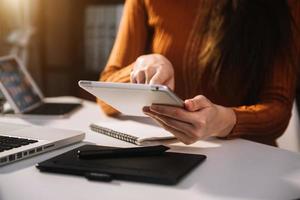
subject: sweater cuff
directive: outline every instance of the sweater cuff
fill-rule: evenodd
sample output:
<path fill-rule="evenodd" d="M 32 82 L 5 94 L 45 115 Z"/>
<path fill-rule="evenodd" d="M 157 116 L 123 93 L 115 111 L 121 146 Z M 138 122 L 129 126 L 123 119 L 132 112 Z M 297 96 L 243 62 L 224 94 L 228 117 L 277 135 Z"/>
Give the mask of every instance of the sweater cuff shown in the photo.
<path fill-rule="evenodd" d="M 117 82 L 126 83 L 130 82 L 130 74 L 132 70 L 133 66 L 133 64 L 128 65 L 128 66 L 118 70 L 114 72 L 106 71 L 103 72 L 101 76 L 100 81 L 111 82 Z"/>
<path fill-rule="evenodd" d="M 233 110 L 236 116 L 236 123 L 231 131 L 226 137 L 228 139 L 232 139 L 241 137 L 243 134 L 244 133 L 248 131 L 243 124 L 243 122 L 247 121 L 247 113 L 244 112 L 239 109 L 241 108 L 233 108 Z"/>
<path fill-rule="evenodd" d="M 117 116 L 121 113 L 109 105 L 99 99 L 97 99 L 97 102 L 100 107 L 102 110 L 106 115 L 114 117 L 115 116 Z"/>

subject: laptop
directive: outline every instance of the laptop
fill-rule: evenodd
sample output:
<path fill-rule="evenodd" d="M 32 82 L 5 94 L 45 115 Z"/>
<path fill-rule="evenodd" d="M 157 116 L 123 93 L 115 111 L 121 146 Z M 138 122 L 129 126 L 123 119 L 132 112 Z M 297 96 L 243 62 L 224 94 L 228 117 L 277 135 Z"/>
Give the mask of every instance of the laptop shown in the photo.
<path fill-rule="evenodd" d="M 18 58 L 14 56 L 6 56 L 0 58 L 0 89 L 3 94 L 14 112 L 14 114 L 28 115 L 49 116 L 55 116 L 66 117 L 81 106 L 81 103 L 66 103 L 50 102 L 46 102 L 44 97 L 42 93 L 26 69 L 22 64 Z"/>
<path fill-rule="evenodd" d="M 0 166 L 1 166 L 20 160 L 39 154 L 65 146 L 70 144 L 78 142 L 84 139 L 85 134 L 83 132 L 71 130 L 64 130 L 60 129 L 37 126 L 5 123 L 0 122 Z"/>

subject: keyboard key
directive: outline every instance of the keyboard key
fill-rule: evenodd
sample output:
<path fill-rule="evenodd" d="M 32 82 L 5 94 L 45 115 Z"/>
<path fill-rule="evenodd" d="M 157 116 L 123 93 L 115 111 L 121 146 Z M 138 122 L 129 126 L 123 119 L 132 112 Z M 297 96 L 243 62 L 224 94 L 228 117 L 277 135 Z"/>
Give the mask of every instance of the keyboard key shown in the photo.
<path fill-rule="evenodd" d="M 37 140 L 34 140 L 22 138 L 11 137 L 5 136 L 0 136 L 0 152 L 2 152 L 6 150 L 10 150 L 11 149 L 16 148 L 27 145 L 38 142 Z"/>
<path fill-rule="evenodd" d="M 76 108 L 80 106 L 80 104 L 76 103 L 44 103 L 42 104 L 33 110 L 27 111 L 25 114 L 45 115 L 60 115 L 65 114 L 70 112 Z"/>

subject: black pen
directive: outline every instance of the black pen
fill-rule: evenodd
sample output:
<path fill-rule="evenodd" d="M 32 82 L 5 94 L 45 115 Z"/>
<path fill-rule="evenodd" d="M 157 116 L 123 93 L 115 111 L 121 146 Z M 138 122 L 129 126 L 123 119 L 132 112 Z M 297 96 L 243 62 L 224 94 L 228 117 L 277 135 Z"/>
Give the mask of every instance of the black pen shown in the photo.
<path fill-rule="evenodd" d="M 158 146 L 137 147 L 131 148 L 119 148 L 92 150 L 80 150 L 76 153 L 80 159 L 89 159 L 108 158 L 131 157 L 144 156 L 150 156 L 159 155 L 163 153 L 169 149 L 170 148 L 162 145 Z"/>

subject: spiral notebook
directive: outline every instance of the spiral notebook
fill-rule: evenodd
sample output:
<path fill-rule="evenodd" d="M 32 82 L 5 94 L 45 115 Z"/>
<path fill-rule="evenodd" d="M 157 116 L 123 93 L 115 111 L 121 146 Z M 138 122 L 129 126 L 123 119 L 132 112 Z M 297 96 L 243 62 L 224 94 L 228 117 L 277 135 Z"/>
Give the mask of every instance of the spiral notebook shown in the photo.
<path fill-rule="evenodd" d="M 102 134 L 124 141 L 138 145 L 144 146 L 147 145 L 151 145 L 168 144 L 173 143 L 178 141 L 173 135 L 157 125 L 142 123 L 134 121 L 116 121 L 110 122 L 104 122 L 94 123 L 90 124 L 90 129 L 95 132 Z"/>

